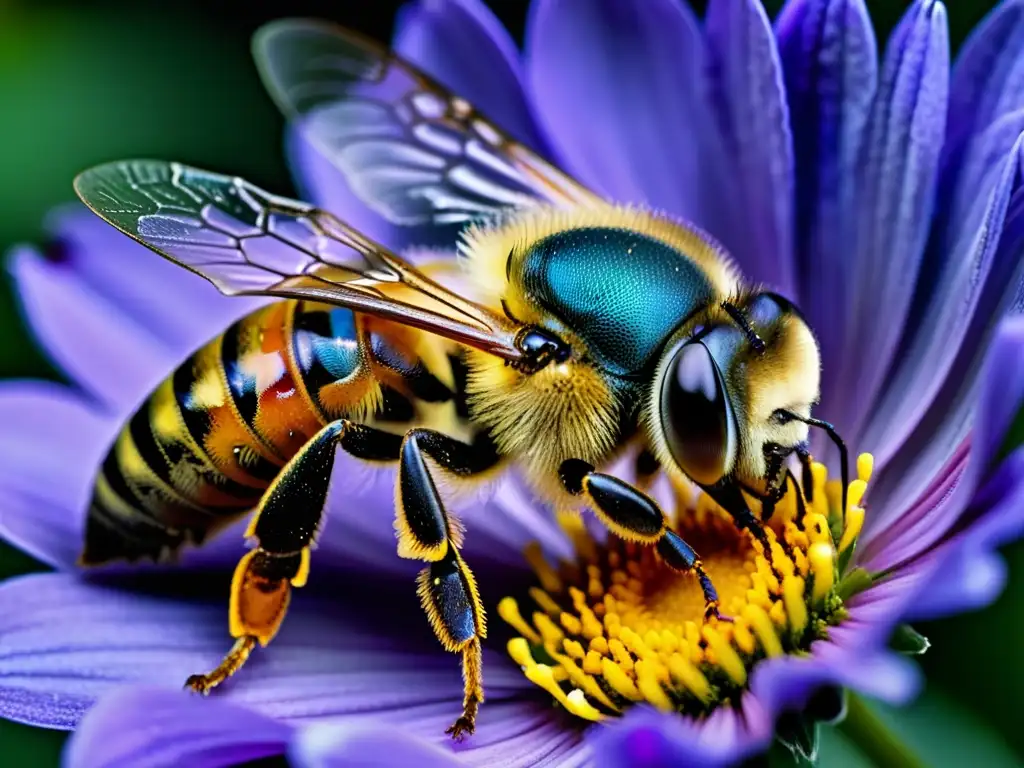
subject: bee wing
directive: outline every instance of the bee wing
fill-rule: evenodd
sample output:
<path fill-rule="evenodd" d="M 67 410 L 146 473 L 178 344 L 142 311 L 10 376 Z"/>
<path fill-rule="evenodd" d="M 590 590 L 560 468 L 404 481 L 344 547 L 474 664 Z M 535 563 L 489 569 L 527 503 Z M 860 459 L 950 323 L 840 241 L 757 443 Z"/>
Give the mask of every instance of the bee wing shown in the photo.
<path fill-rule="evenodd" d="M 94 212 L 123 232 L 162 255 L 209 280 L 225 295 L 262 295 L 315 300 L 346 307 L 418 327 L 515 361 L 523 358 L 514 341 L 518 325 L 456 295 L 328 213 L 305 203 L 273 195 L 244 180 L 162 161 L 136 160 L 104 164 L 81 173 L 74 182 L 77 194 Z"/>
<path fill-rule="evenodd" d="M 397 225 L 458 223 L 512 208 L 527 208 L 543 204 L 563 206 L 593 205 L 600 198 L 487 121 L 471 105 L 383 47 L 348 30 L 322 22 L 292 19 L 274 22 L 259 29 L 254 40 L 254 54 L 266 86 L 282 110 L 345 176 L 350 187 L 366 204 Z"/>

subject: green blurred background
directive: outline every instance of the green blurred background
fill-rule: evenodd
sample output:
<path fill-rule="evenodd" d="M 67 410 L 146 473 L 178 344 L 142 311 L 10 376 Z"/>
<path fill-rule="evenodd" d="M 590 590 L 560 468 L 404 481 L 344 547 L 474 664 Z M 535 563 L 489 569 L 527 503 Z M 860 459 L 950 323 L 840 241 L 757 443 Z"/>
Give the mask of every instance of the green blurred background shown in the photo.
<path fill-rule="evenodd" d="M 124 156 L 165 157 L 244 176 L 263 186 L 287 194 L 292 188 L 280 151 L 282 122 L 260 86 L 249 56 L 248 39 L 259 23 L 285 14 L 332 18 L 386 40 L 398 2 L 247 2 L 241 12 L 226 4 L 183 0 L 176 3 L 96 1 L 85 4 L 0 0 L 0 252 L 17 242 L 39 240 L 43 217 L 50 208 L 72 198 L 70 182 L 76 172 L 91 164 Z M 1011 580 L 997 604 L 979 613 L 918 627 L 934 644 L 921 661 L 927 676 L 927 687 L 918 703 L 901 711 L 877 708 L 878 715 L 930 765 L 1024 765 L 1024 731 L 1020 700 L 1024 681 L 1024 544 L 1007 549 Z M 0 377 L 59 377 L 26 333 L 5 271 L 0 279 Z M 54 765 L 66 736 L 0 721 L 0 765 Z M 842 733 L 830 732 L 823 737 L 821 765 L 872 765 Z M 948 0 L 954 48 L 994 3 Z M 881 41 L 908 3 L 867 0 Z M 29 559 L 0 544 L 0 579 L 40 567 Z M 521 35 L 525 2 L 495 2 L 491 4 L 517 37 Z M 781 4 L 778 0 L 765 2 L 773 13 Z"/>

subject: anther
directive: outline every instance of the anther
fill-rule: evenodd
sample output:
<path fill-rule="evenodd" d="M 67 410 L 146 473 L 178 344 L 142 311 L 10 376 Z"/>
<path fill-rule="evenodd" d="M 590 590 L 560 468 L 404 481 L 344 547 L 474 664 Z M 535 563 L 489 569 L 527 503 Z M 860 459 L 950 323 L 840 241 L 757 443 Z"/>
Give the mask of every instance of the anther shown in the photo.
<path fill-rule="evenodd" d="M 834 587 L 834 562 L 835 551 L 830 544 L 823 542 L 817 542 L 809 548 L 807 556 L 813 576 L 813 586 L 812 599 L 816 604 L 821 602 Z"/>

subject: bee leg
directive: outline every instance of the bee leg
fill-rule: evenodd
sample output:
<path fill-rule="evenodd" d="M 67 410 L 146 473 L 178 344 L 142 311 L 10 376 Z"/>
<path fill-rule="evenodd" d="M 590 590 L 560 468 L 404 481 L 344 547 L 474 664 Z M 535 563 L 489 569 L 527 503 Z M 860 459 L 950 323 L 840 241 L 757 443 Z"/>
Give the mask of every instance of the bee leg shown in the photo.
<path fill-rule="evenodd" d="M 719 612 L 718 594 L 699 557 L 692 547 L 667 526 L 666 516 L 655 501 L 636 488 L 613 476 L 596 472 L 593 466 L 583 460 L 569 459 L 560 466 L 559 475 L 564 488 L 573 495 L 585 497 L 602 522 L 616 535 L 626 540 L 655 546 L 665 563 L 675 570 L 693 573 L 699 582 L 705 602 L 704 620 L 715 618 L 727 621 L 731 620 Z"/>
<path fill-rule="evenodd" d="M 430 563 L 418 576 L 417 587 L 422 606 L 437 637 L 445 649 L 462 654 L 464 695 L 462 715 L 445 731 L 458 741 L 474 731 L 477 711 L 483 700 L 481 640 L 486 636 L 485 615 L 473 574 L 458 553 L 462 538 L 461 526 L 447 514 L 426 462 L 428 456 L 445 470 L 458 476 L 478 474 L 498 464 L 498 454 L 489 440 L 470 445 L 433 430 L 414 429 L 407 433 L 402 443 L 399 470 L 395 528 L 398 535 L 398 552 L 400 556 Z"/>
<path fill-rule="evenodd" d="M 754 515 L 749 508 L 741 492 L 740 486 L 731 483 L 704 487 L 703 490 L 731 516 L 738 527 L 749 531 L 754 538 L 759 542 L 768 561 L 772 563 L 772 553 L 771 544 L 763 525 Z"/>
<path fill-rule="evenodd" d="M 246 537 L 255 539 L 258 545 L 240 560 L 232 578 L 228 628 L 236 644 L 213 671 L 189 677 L 185 687 L 206 694 L 241 668 L 257 645 L 266 646 L 276 634 L 287 611 L 292 587 L 304 586 L 308 574 L 310 553 L 323 513 L 336 449 L 339 445 L 352 455 L 369 460 L 394 460 L 398 455 L 401 437 L 344 420 L 339 420 L 329 424 L 312 437 L 286 465 L 264 494 L 246 532 Z"/>

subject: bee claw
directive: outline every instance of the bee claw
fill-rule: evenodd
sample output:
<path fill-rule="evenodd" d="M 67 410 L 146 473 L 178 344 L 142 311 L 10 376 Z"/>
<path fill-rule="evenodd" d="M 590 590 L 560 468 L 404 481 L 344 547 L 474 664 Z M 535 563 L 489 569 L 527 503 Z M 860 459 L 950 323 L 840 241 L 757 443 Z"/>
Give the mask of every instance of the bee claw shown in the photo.
<path fill-rule="evenodd" d="M 191 690 L 195 693 L 205 696 L 216 686 L 216 682 L 211 681 L 206 675 L 198 674 L 190 676 L 186 681 L 183 687 L 187 690 Z"/>
<path fill-rule="evenodd" d="M 467 735 L 472 735 L 475 731 L 475 724 L 472 719 L 462 716 L 445 731 L 445 733 L 451 735 L 452 739 L 457 742 L 462 742 Z"/>
<path fill-rule="evenodd" d="M 712 619 L 716 619 L 719 621 L 727 623 L 734 623 L 733 617 L 721 613 L 716 605 L 709 605 L 705 612 L 704 619 L 705 623 Z"/>

